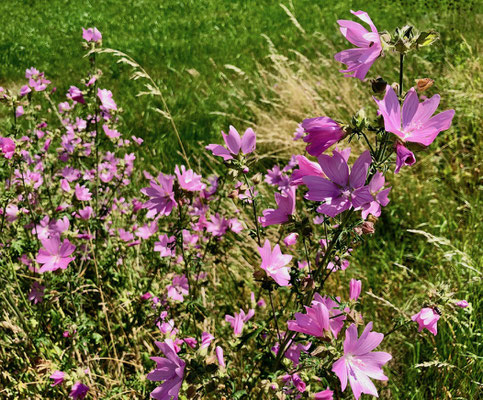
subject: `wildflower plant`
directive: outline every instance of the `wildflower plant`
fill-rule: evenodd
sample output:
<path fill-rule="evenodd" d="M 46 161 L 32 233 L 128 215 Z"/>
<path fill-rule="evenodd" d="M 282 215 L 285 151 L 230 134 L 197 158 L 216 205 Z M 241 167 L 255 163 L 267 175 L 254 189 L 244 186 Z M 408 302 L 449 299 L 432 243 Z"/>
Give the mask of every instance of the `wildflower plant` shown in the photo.
<path fill-rule="evenodd" d="M 191 166 L 169 109 L 159 111 L 171 119 L 185 165 L 177 165 L 173 171 L 136 168 L 136 151 L 143 140 L 127 133 L 122 124 L 122 103 L 103 83 L 97 60 L 100 53 L 112 53 L 135 69 L 134 78 L 146 80 L 147 94 L 163 97 L 159 87 L 135 61 L 120 52 L 102 48 L 102 35 L 96 28 L 82 29 L 90 72 L 58 102 L 52 97 L 57 94 L 45 74 L 31 67 L 26 72 L 27 82 L 20 91 L 0 90 L 0 104 L 13 115 L 8 127 L 2 127 L 0 140 L 1 196 L 0 223 L 2 280 L 12 283 L 16 293 L 1 293 L 8 313 L 16 317 L 20 327 L 10 327 L 20 340 L 9 342 L 14 353 L 18 343 L 26 354 L 32 354 L 29 364 L 18 357 L 10 359 L 11 366 L 32 378 L 41 368 L 49 395 L 76 398 L 100 397 L 119 394 L 114 387 L 102 394 L 98 381 L 110 368 L 134 381 L 128 397 L 169 400 L 181 398 L 318 399 L 349 398 L 348 385 L 357 400 L 363 394 L 378 396 L 378 381 L 387 381 L 392 357 L 384 337 L 409 324 L 437 335 L 436 322 L 445 323 L 436 307 L 421 304 L 413 316 L 399 315 L 391 332 L 378 333 L 377 321 L 370 321 L 361 313 L 362 281 L 351 275 L 351 252 L 377 228 L 377 221 L 396 189 L 386 185 L 386 176 L 416 162 L 413 151 L 430 145 L 439 133 L 451 127 L 453 109 L 434 115 L 439 103 L 438 94 L 420 102 L 415 87 L 403 92 L 402 80 L 405 55 L 433 42 L 434 32 L 419 34 L 407 27 L 392 35 L 380 33 L 366 12 L 359 11 L 352 13 L 369 26 L 370 31 L 355 21 L 338 21 L 343 35 L 355 48 L 339 52 L 334 58 L 347 65 L 344 75 L 364 80 L 373 64 L 384 54 L 399 53 L 400 68 L 399 85 L 386 85 L 373 96 L 378 110 L 371 118 L 359 113 L 349 122 L 336 121 L 327 116 L 311 116 L 302 122 L 296 137 L 307 143 L 306 154 L 296 154 L 284 165 L 263 171 L 256 153 L 256 133 L 249 127 L 242 135 L 231 125 L 221 144 L 209 144 L 206 149 L 219 163 L 212 176 Z M 330 280 L 341 273 L 353 278 L 345 289 L 332 285 Z M 2 378 L 9 393 L 16 394 L 13 375 Z"/>

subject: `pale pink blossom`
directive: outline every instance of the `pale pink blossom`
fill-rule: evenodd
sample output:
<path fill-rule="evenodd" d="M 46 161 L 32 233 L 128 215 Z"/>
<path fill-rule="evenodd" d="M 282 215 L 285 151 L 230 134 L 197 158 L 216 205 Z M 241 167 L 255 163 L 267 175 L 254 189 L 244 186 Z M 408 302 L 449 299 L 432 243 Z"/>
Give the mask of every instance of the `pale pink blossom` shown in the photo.
<path fill-rule="evenodd" d="M 314 393 L 314 395 L 313 399 L 316 400 L 333 400 L 333 391 L 328 388 L 327 389 L 316 393 Z"/>
<path fill-rule="evenodd" d="M 350 299 L 356 301 L 360 295 L 361 291 L 361 280 L 351 279 L 350 284 Z"/>
<path fill-rule="evenodd" d="M 292 256 L 283 254 L 282 253 L 278 244 L 272 249 L 268 238 L 265 242 L 263 247 L 258 247 L 259 253 L 262 259 L 261 268 L 266 271 L 267 275 L 271 277 L 275 282 L 281 286 L 289 286 L 290 276 L 289 271 L 289 267 L 285 267 L 290 263 Z"/>
<path fill-rule="evenodd" d="M 425 327 L 429 331 L 436 336 L 437 334 L 437 323 L 441 316 L 432 308 L 427 307 L 422 309 L 416 314 L 411 317 L 412 320 L 418 323 L 418 332 L 421 332 Z"/>
<path fill-rule="evenodd" d="M 64 380 L 65 374 L 64 372 L 57 370 L 53 372 L 53 373 L 49 378 L 53 380 L 53 383 L 50 385 L 53 387 L 57 385 L 62 384 Z"/>
<path fill-rule="evenodd" d="M 276 209 L 269 209 L 263 210 L 263 217 L 260 217 L 260 222 L 262 226 L 266 227 L 272 225 L 276 225 L 284 223 L 288 221 L 295 211 L 296 199 L 296 186 L 290 186 L 289 188 L 281 193 L 276 192 L 274 195 L 278 208 Z"/>
<path fill-rule="evenodd" d="M 330 329 L 329 320 L 329 312 L 326 306 L 320 302 L 314 302 L 311 307 L 305 305 L 306 312 L 305 314 L 301 313 L 294 313 L 295 320 L 291 320 L 287 321 L 288 328 L 289 330 L 307 334 L 316 337 L 324 337 Z"/>
<path fill-rule="evenodd" d="M 102 104 L 102 106 L 105 111 L 112 110 L 117 110 L 117 106 L 115 102 L 112 97 L 112 93 L 110 90 L 104 89 L 98 89 L 97 95 L 99 98 Z"/>
<path fill-rule="evenodd" d="M 42 246 L 36 258 L 37 262 L 43 266 L 37 272 L 42 273 L 49 271 L 54 271 L 58 269 L 66 269 L 69 263 L 75 259 L 75 257 L 70 257 L 76 248 L 67 238 L 61 244 L 59 236 L 53 236 L 50 238 L 41 240 Z"/>
<path fill-rule="evenodd" d="M 243 328 L 244 324 L 254 316 L 255 312 L 253 309 L 250 309 L 246 315 L 242 309 L 241 308 L 239 313 L 234 312 L 234 316 L 233 316 L 226 314 L 225 317 L 225 321 L 229 322 L 234 331 L 234 335 L 237 336 L 241 335 Z"/>
<path fill-rule="evenodd" d="M 206 188 L 206 184 L 202 183 L 201 180 L 202 176 L 197 174 L 191 169 L 187 170 L 183 164 L 181 167 L 181 171 L 177 164 L 175 168 L 175 173 L 178 179 L 178 182 L 181 188 L 188 191 L 198 191 L 202 190 Z"/>
<path fill-rule="evenodd" d="M 213 155 L 222 157 L 226 161 L 233 159 L 233 156 L 237 156 L 241 150 L 243 154 L 248 154 L 254 151 L 256 146 L 256 134 L 250 127 L 246 130 L 242 138 L 234 127 L 230 126 L 228 135 L 222 132 L 226 147 L 215 144 L 211 144 L 205 147 L 206 149 L 211 151 Z"/>
<path fill-rule="evenodd" d="M 95 28 L 87 28 L 89 29 L 82 28 L 83 33 L 82 38 L 88 42 L 98 42 L 102 40 L 102 35 L 98 29 L 94 27 Z"/>
<path fill-rule="evenodd" d="M 382 368 L 392 357 L 386 352 L 372 352 L 382 341 L 384 337 L 383 333 L 372 332 L 372 322 L 367 324 L 359 339 L 356 325 L 352 323 L 346 331 L 346 335 L 344 343 L 344 355 L 333 364 L 332 370 L 338 377 L 341 383 L 342 392 L 346 389 L 348 379 L 350 384 L 355 398 L 359 399 L 362 393 L 378 397 L 377 389 L 370 378 L 384 381 L 388 379 L 384 374 Z"/>

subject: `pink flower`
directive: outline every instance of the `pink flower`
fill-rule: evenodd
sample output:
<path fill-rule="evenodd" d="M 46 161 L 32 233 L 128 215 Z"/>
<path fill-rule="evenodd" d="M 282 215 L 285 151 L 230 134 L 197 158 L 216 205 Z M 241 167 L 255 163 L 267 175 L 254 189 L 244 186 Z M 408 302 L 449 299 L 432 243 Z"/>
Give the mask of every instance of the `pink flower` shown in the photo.
<path fill-rule="evenodd" d="M 349 175 L 349 168 L 346 160 L 341 152 L 334 150 L 332 157 L 324 154 L 320 155 L 318 159 L 322 169 L 329 179 L 326 179 L 319 176 L 304 176 L 303 181 L 310 190 L 305 196 L 308 200 L 317 201 L 325 201 L 325 204 L 320 205 L 317 209 L 318 212 L 333 217 L 352 207 L 357 208 L 373 201 L 373 197 L 368 186 L 364 186 L 368 170 L 372 160 L 371 156 L 369 151 L 365 151 L 355 162 Z"/>
<path fill-rule="evenodd" d="M 18 118 L 22 116 L 23 114 L 24 116 L 24 110 L 23 106 L 18 106 L 16 109 L 15 113 L 15 117 Z"/>
<path fill-rule="evenodd" d="M 188 191 L 198 191 L 202 190 L 206 188 L 206 184 L 202 183 L 201 180 L 202 176 L 197 174 L 192 170 L 187 170 L 183 164 L 181 167 L 181 172 L 177 164 L 175 168 L 175 173 L 178 179 L 178 182 L 181 188 Z"/>
<path fill-rule="evenodd" d="M 186 337 L 188 338 L 184 338 L 183 340 L 189 347 L 194 348 L 196 347 L 197 341 L 196 339 L 191 337 Z"/>
<path fill-rule="evenodd" d="M 291 255 L 285 255 L 281 253 L 280 247 L 277 243 L 272 252 L 271 245 L 268 239 L 265 242 L 263 247 L 257 247 L 262 260 L 261 267 L 275 282 L 281 286 L 289 286 L 290 277 L 289 270 L 286 266 L 291 261 L 292 257 Z"/>
<path fill-rule="evenodd" d="M 215 337 L 208 332 L 202 332 L 201 340 L 201 344 L 200 348 L 203 349 L 209 347 L 211 343 Z"/>
<path fill-rule="evenodd" d="M 31 88 L 27 85 L 23 85 L 25 86 L 22 86 L 20 92 L 20 96 L 24 96 L 29 93 L 31 92 Z"/>
<path fill-rule="evenodd" d="M 150 238 L 151 236 L 157 232 L 158 228 L 156 221 L 153 221 L 153 222 L 149 224 L 145 224 L 144 226 L 138 228 L 136 232 L 135 231 L 136 236 L 146 240 Z"/>
<path fill-rule="evenodd" d="M 396 144 L 396 168 L 394 172 L 395 173 L 399 173 L 401 167 L 405 166 L 409 166 L 413 165 L 416 161 L 414 154 L 403 145 L 398 142 Z"/>
<path fill-rule="evenodd" d="M 305 132 L 304 127 L 303 129 L 302 123 L 299 123 L 296 130 L 295 131 L 293 135 L 293 139 L 294 141 L 298 140 L 302 138 Z"/>
<path fill-rule="evenodd" d="M 345 391 L 348 378 L 354 395 L 357 400 L 363 393 L 378 397 L 377 390 L 370 378 L 380 380 L 385 380 L 389 379 L 384 375 L 382 368 L 392 357 L 387 352 L 372 352 L 381 342 L 385 336 L 382 333 L 372 332 L 372 322 L 367 324 L 359 339 L 356 325 L 352 323 L 346 331 L 346 337 L 344 343 L 344 356 L 335 362 L 332 367 L 332 371 L 337 375 L 341 382 L 342 391 Z"/>
<path fill-rule="evenodd" d="M 102 106 L 105 111 L 112 110 L 117 110 L 117 106 L 115 102 L 112 97 L 112 93 L 110 90 L 104 89 L 98 89 L 98 91 L 97 95 L 99 98 L 102 104 Z"/>
<path fill-rule="evenodd" d="M 178 275 L 174 275 L 171 285 L 167 286 L 168 293 L 168 297 L 174 300 L 179 301 L 184 301 L 184 296 L 189 294 L 189 289 L 188 280 L 184 274 L 180 276 Z"/>
<path fill-rule="evenodd" d="M 321 391 L 314 394 L 314 400 L 333 400 L 333 391 L 328 388 L 325 390 Z"/>
<path fill-rule="evenodd" d="M 210 217 L 210 221 L 206 223 L 206 230 L 214 236 L 215 236 L 219 237 L 224 235 L 229 227 L 230 226 L 230 222 L 222 216 L 220 216 L 217 212 L 215 215 L 211 215 Z"/>
<path fill-rule="evenodd" d="M 82 28 L 83 33 L 82 38 L 88 42 L 98 42 L 102 40 L 102 35 L 98 30 L 98 29 L 94 27 L 95 28 L 90 28 L 86 29 Z"/>
<path fill-rule="evenodd" d="M 69 397 L 71 397 L 74 399 L 84 399 L 87 394 L 88 390 L 89 392 L 89 387 L 85 385 L 80 382 L 76 382 L 73 386 L 70 393 L 69 392 Z"/>
<path fill-rule="evenodd" d="M 234 330 L 234 334 L 235 336 L 239 336 L 242 332 L 245 321 L 246 322 L 252 318 L 256 312 L 252 309 L 250 309 L 247 314 L 241 309 L 240 310 L 240 314 L 235 312 L 234 316 L 233 316 L 226 314 L 225 317 L 225 321 L 229 322 L 231 326 Z"/>
<path fill-rule="evenodd" d="M 334 58 L 339 62 L 346 64 L 347 70 L 339 70 L 347 77 L 354 77 L 363 80 L 373 63 L 380 55 L 382 51 L 382 46 L 378 31 L 367 13 L 362 11 L 355 12 L 351 10 L 352 15 L 353 14 L 369 25 L 371 32 L 370 32 L 360 24 L 349 20 L 337 20 L 341 33 L 348 41 L 357 47 L 338 52 Z"/>
<path fill-rule="evenodd" d="M 14 141 L 10 138 L 6 137 L 0 137 L 0 149 L 6 159 L 11 159 L 15 152 L 15 150 L 16 146 Z"/>
<path fill-rule="evenodd" d="M 456 302 L 455 305 L 462 308 L 465 308 L 469 306 L 469 304 L 466 300 L 463 300 Z"/>
<path fill-rule="evenodd" d="M 296 186 L 291 186 L 286 190 L 281 193 L 274 193 L 275 198 L 278 208 L 276 209 L 269 209 L 263 210 L 263 217 L 259 218 L 263 228 L 271 225 L 281 224 L 287 222 L 292 214 L 295 212 L 295 208 L 296 196 L 295 194 L 296 190 Z"/>
<path fill-rule="evenodd" d="M 226 148 L 220 145 L 215 144 L 211 144 L 205 147 L 206 149 L 211 151 L 213 155 L 222 157 L 226 161 L 233 159 L 233 156 L 237 156 L 241 150 L 243 154 L 248 154 L 254 151 L 256 146 L 256 134 L 250 127 L 246 130 L 242 138 L 234 127 L 230 126 L 228 136 L 223 131 L 222 133 L 226 146 Z"/>
<path fill-rule="evenodd" d="M 350 299 L 356 301 L 360 295 L 361 289 L 361 280 L 351 279 L 350 284 Z"/>
<path fill-rule="evenodd" d="M 124 228 L 119 228 L 118 230 L 119 236 L 122 241 L 127 242 L 131 241 L 134 239 L 134 235 L 130 232 L 123 229 Z"/>
<path fill-rule="evenodd" d="M 103 124 L 103 126 L 102 127 L 105 133 L 110 139 L 114 139 L 120 137 L 121 135 L 121 133 L 114 129 L 112 130 L 109 128 L 107 124 Z"/>
<path fill-rule="evenodd" d="M 288 328 L 289 330 L 307 334 L 316 337 L 324 337 L 330 329 L 329 320 L 329 312 L 326 306 L 320 302 L 314 302 L 311 307 L 305 306 L 306 314 L 300 313 L 294 313 L 295 320 L 291 320 L 287 321 Z"/>
<path fill-rule="evenodd" d="M 144 208 L 147 208 L 149 216 L 153 216 L 157 214 L 168 216 L 176 205 L 173 189 L 174 176 L 170 175 L 159 174 L 157 178 L 159 183 L 158 185 L 154 180 L 149 181 L 150 186 L 142 189 L 140 192 L 151 198 L 144 204 Z"/>
<path fill-rule="evenodd" d="M 338 123 L 327 117 L 317 117 L 315 118 L 305 119 L 302 124 L 304 131 L 308 133 L 303 139 L 305 143 L 309 143 L 306 148 L 307 152 L 311 155 L 317 157 L 330 147 L 343 138 L 345 134 L 344 132 Z"/>
<path fill-rule="evenodd" d="M 224 354 L 223 350 L 220 346 L 216 346 L 216 347 L 215 351 L 218 362 L 218 364 L 221 366 L 219 367 L 225 368 L 226 366 L 224 358 Z"/>
<path fill-rule="evenodd" d="M 437 323 L 441 316 L 432 308 L 422 308 L 421 311 L 411 317 L 412 320 L 418 323 L 419 327 L 418 328 L 418 332 L 420 332 L 425 328 L 430 331 L 433 335 L 437 336 Z"/>
<path fill-rule="evenodd" d="M 175 346 L 172 339 L 167 339 L 163 342 L 154 342 L 157 346 L 166 357 L 151 357 L 151 360 L 156 361 L 156 368 L 147 375 L 147 379 L 153 381 L 165 381 L 150 394 L 152 398 L 159 400 L 177 400 L 184 376 L 185 362 L 180 358 L 178 356 L 175 350 Z"/>
<path fill-rule="evenodd" d="M 48 378 L 53 379 L 53 383 L 50 385 L 53 387 L 57 385 L 62 384 L 65 376 L 65 373 L 61 371 L 57 370 Z"/>
<path fill-rule="evenodd" d="M 78 88 L 74 86 L 70 86 L 67 97 L 78 103 L 85 104 L 85 101 L 83 97 L 82 91 Z"/>
<path fill-rule="evenodd" d="M 374 175 L 371 181 L 368 186 L 373 197 L 372 201 L 362 206 L 362 218 L 366 219 L 369 214 L 379 217 L 381 213 L 381 206 L 386 206 L 389 202 L 388 195 L 391 189 L 391 188 L 382 189 L 385 183 L 385 179 L 383 174 L 378 171 Z"/>
<path fill-rule="evenodd" d="M 90 193 L 89 189 L 84 186 L 81 186 L 78 182 L 75 187 L 75 195 L 78 201 L 87 201 L 91 200 L 92 194 L 93 193 Z"/>
<path fill-rule="evenodd" d="M 163 235 L 158 236 L 159 240 L 159 242 L 155 242 L 154 245 L 154 251 L 160 252 L 160 257 L 170 257 L 176 255 L 174 247 L 175 237 L 173 236 L 169 237 L 165 234 Z"/>
<path fill-rule="evenodd" d="M 440 101 L 440 96 L 437 94 L 419 103 L 418 96 L 415 89 L 411 88 L 405 98 L 403 103 L 402 112 L 398 98 L 392 87 L 388 85 L 383 100 L 374 99 L 379 108 L 378 113 L 383 116 L 386 131 L 391 132 L 404 142 L 413 142 L 418 143 L 424 146 L 429 146 L 440 132 L 450 128 L 455 111 L 453 110 L 446 110 L 432 117 Z"/>
<path fill-rule="evenodd" d="M 337 338 L 339 333 L 343 327 L 346 317 L 339 308 L 340 301 L 342 300 L 338 297 L 335 298 L 336 301 L 327 296 L 322 297 L 319 293 L 315 293 L 312 305 L 318 302 L 325 305 L 329 312 L 329 326 L 331 331 L 335 338 Z"/>
<path fill-rule="evenodd" d="M 294 343 L 291 339 L 289 342 L 289 348 L 285 351 L 284 357 L 291 360 L 294 368 L 298 366 L 300 360 L 300 356 L 302 352 L 307 353 L 313 343 L 309 342 L 305 345 L 301 343 Z M 271 350 L 277 355 L 279 351 L 280 345 L 277 341 Z M 281 332 L 281 339 L 285 338 L 285 332 L 283 335 Z"/>
<path fill-rule="evenodd" d="M 68 257 L 73 253 L 76 248 L 68 239 L 65 239 L 61 245 L 59 236 L 52 236 L 51 238 L 42 240 L 41 241 L 43 247 L 39 250 L 36 260 L 39 264 L 43 264 L 41 268 L 37 272 L 42 273 L 49 271 L 54 271 L 58 269 L 66 269 L 69 263 L 75 259 L 75 257 Z"/>
<path fill-rule="evenodd" d="M 294 233 L 291 233 L 283 239 L 284 244 L 288 247 L 295 245 L 299 236 L 298 233 L 292 232 Z"/>
<path fill-rule="evenodd" d="M 32 301 L 35 304 L 42 302 L 44 295 L 45 286 L 40 285 L 36 280 L 32 285 L 31 290 L 28 296 L 28 300 Z"/>

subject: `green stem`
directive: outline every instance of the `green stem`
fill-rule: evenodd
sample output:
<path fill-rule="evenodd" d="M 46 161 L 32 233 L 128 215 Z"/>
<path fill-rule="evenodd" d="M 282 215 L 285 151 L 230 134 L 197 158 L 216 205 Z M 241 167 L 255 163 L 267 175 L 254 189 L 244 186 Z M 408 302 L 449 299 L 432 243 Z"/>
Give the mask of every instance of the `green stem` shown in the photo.
<path fill-rule="evenodd" d="M 402 97 L 403 89 L 403 76 L 404 58 L 404 54 L 402 53 L 400 53 L 400 62 L 399 81 L 399 96 Z"/>

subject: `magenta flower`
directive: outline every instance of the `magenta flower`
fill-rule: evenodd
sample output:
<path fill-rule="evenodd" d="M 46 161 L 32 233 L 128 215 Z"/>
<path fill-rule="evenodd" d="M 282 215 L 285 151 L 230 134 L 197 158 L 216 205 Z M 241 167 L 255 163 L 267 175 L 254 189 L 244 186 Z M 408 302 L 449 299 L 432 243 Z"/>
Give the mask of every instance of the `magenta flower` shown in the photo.
<path fill-rule="evenodd" d="M 411 317 L 412 320 L 418 323 L 418 332 L 421 332 L 425 327 L 429 331 L 436 336 L 437 334 L 437 323 L 441 316 L 432 308 L 424 308 L 416 314 Z"/>
<path fill-rule="evenodd" d="M 287 321 L 288 328 L 289 330 L 307 334 L 316 337 L 324 337 L 330 329 L 329 320 L 329 312 L 326 306 L 320 302 L 314 302 L 311 307 L 305 305 L 306 314 L 300 313 L 294 313 L 295 320 L 291 320 Z"/>
<path fill-rule="evenodd" d="M 259 253 L 262 259 L 262 263 L 260 267 L 278 284 L 281 286 L 289 286 L 290 277 L 289 268 L 285 266 L 291 261 L 292 257 L 291 255 L 285 255 L 281 253 L 280 246 L 277 244 L 271 251 L 271 245 L 268 239 L 265 242 L 263 247 L 258 247 Z"/>
<path fill-rule="evenodd" d="M 288 221 L 291 215 L 295 212 L 295 208 L 296 196 L 295 194 L 296 190 L 296 186 L 292 186 L 285 190 L 281 193 L 276 192 L 274 195 L 278 208 L 276 209 L 269 209 L 263 210 L 263 217 L 260 217 L 261 226 L 266 227 L 271 225 L 282 224 Z"/>
<path fill-rule="evenodd" d="M 294 170 L 291 176 L 291 185 L 303 185 L 303 176 L 318 176 L 324 178 L 326 177 L 321 168 L 319 164 L 308 160 L 305 156 L 297 155 L 295 157 L 297 161 L 299 168 Z"/>
<path fill-rule="evenodd" d="M 398 142 L 396 144 L 396 168 L 394 172 L 395 173 L 399 173 L 401 167 L 405 166 L 409 166 L 413 165 L 416 161 L 414 154 L 403 145 Z"/>
<path fill-rule="evenodd" d="M 224 358 L 224 355 L 223 348 L 217 345 L 215 351 L 218 362 L 218 364 L 221 366 L 219 367 L 225 368 L 226 366 Z"/>
<path fill-rule="evenodd" d="M 85 101 L 81 90 L 75 86 L 70 86 L 67 97 L 78 103 L 85 104 Z"/>
<path fill-rule="evenodd" d="M 87 394 L 88 390 L 89 392 L 89 387 L 85 385 L 80 382 L 76 382 L 73 386 L 70 393 L 69 392 L 69 397 L 71 397 L 74 399 L 84 399 Z"/>
<path fill-rule="evenodd" d="M 87 201 L 91 200 L 92 194 L 93 193 L 90 193 L 89 189 L 84 186 L 81 186 L 78 182 L 75 187 L 75 195 L 78 201 Z"/>
<path fill-rule="evenodd" d="M 20 92 L 20 96 L 25 96 L 27 94 L 31 92 L 31 88 L 27 85 L 25 85 L 21 87 Z"/>
<path fill-rule="evenodd" d="M 102 104 L 102 106 L 105 111 L 112 110 L 117 110 L 117 106 L 115 102 L 112 97 L 112 93 L 110 90 L 104 89 L 98 89 L 98 91 L 97 95 L 99 98 Z"/>
<path fill-rule="evenodd" d="M 350 284 L 350 299 L 356 301 L 360 295 L 361 289 L 361 280 L 351 279 Z"/>
<path fill-rule="evenodd" d="M 174 300 L 183 302 L 184 296 L 189 294 L 189 290 L 188 279 L 184 274 L 180 276 L 179 275 L 175 275 L 172 280 L 172 284 L 167 287 L 168 297 Z"/>
<path fill-rule="evenodd" d="M 380 344 L 384 337 L 383 333 L 372 332 L 372 322 L 367 324 L 359 339 L 356 325 L 352 323 L 346 331 L 346 337 L 344 343 L 344 356 L 337 360 L 332 366 L 332 370 L 340 379 L 342 391 L 345 391 L 348 379 L 351 386 L 355 399 L 359 399 L 362 393 L 378 397 L 377 389 L 370 379 L 385 380 L 389 379 L 384 374 L 382 368 L 393 356 L 385 352 L 375 352 L 371 351 Z"/>
<path fill-rule="evenodd" d="M 162 235 L 158 236 L 159 240 L 159 242 L 155 242 L 154 245 L 154 251 L 159 252 L 160 252 L 160 257 L 170 257 L 175 255 L 176 253 L 174 248 L 175 246 L 174 241 L 175 243 L 175 237 L 173 236 L 168 237 L 165 233 L 164 235 Z"/>
<path fill-rule="evenodd" d="M 309 143 L 306 148 L 307 152 L 311 155 L 317 157 L 330 147 L 343 138 L 345 134 L 344 132 L 338 123 L 327 117 L 318 117 L 314 118 L 306 119 L 302 122 L 302 126 L 307 135 L 303 138 L 304 142 Z"/>
<path fill-rule="evenodd" d="M 56 236 L 52 236 L 51 238 L 42 240 L 41 241 L 43 247 L 39 250 L 36 260 L 39 264 L 43 264 L 41 268 L 37 272 L 42 273 L 49 271 L 54 271 L 58 269 L 66 269 L 69 263 L 75 259 L 75 257 L 68 257 L 73 253 L 76 248 L 68 239 L 64 239 L 63 243 L 60 242 L 60 237 Z"/>
<path fill-rule="evenodd" d="M 61 371 L 57 370 L 48 378 L 53 379 L 53 383 L 50 385 L 53 387 L 57 385 L 62 384 L 65 376 L 65 373 Z"/>
<path fill-rule="evenodd" d="M 385 183 L 385 179 L 383 174 L 378 171 L 374 175 L 371 181 L 368 186 L 373 197 L 373 200 L 369 203 L 364 204 L 362 207 L 362 218 L 366 219 L 369 214 L 371 214 L 376 217 L 379 217 L 381 213 L 381 206 L 386 206 L 389 202 L 388 196 L 391 188 L 382 189 Z"/>
<path fill-rule="evenodd" d="M 245 321 L 246 322 L 252 318 L 256 312 L 252 309 L 250 309 L 247 314 L 241 309 L 240 310 L 240 314 L 235 312 L 234 316 L 233 316 L 226 314 L 225 317 L 225 321 L 229 322 L 234 331 L 234 335 L 239 336 L 242 332 Z"/>
<path fill-rule="evenodd" d="M 150 186 L 142 189 L 140 192 L 151 198 L 143 206 L 148 209 L 148 215 L 151 217 L 158 214 L 169 216 L 173 208 L 177 206 L 174 195 L 173 188 L 174 176 L 170 175 L 159 174 L 157 178 L 159 185 L 153 180 L 149 181 Z"/>
<path fill-rule="evenodd" d="M 351 13 L 359 18 L 371 27 L 371 33 L 360 24 L 350 20 L 337 20 L 341 33 L 348 41 L 357 47 L 339 52 L 334 57 L 336 61 L 346 64 L 347 70 L 339 70 L 347 77 L 354 77 L 360 79 L 361 81 L 365 78 L 368 71 L 374 62 L 380 55 L 382 51 L 382 46 L 378 31 L 367 13 L 362 11 L 355 12 L 351 10 Z"/>
<path fill-rule="evenodd" d="M 156 361 L 156 368 L 147 375 L 147 379 L 153 381 L 165 381 L 151 393 L 151 397 L 157 400 L 177 400 L 184 376 L 185 362 L 180 358 L 178 356 L 175 350 L 175 346 L 172 339 L 167 339 L 163 342 L 154 342 L 157 346 L 166 357 L 151 357 L 151 360 Z"/>
<path fill-rule="evenodd" d="M 175 168 L 175 173 L 178 179 L 179 186 L 183 189 L 187 191 L 198 191 L 206 189 L 206 184 L 202 183 L 201 180 L 202 176 L 197 174 L 192 170 L 187 170 L 183 164 L 181 167 L 181 172 L 177 164 Z"/>
<path fill-rule="evenodd" d="M 228 136 L 222 130 L 222 134 L 226 145 L 226 148 L 220 145 L 215 144 L 211 144 L 205 147 L 206 149 L 211 151 L 213 155 L 222 157 L 226 161 L 233 159 L 233 156 L 237 156 L 241 150 L 243 154 L 248 154 L 254 151 L 256 146 L 256 134 L 250 127 L 246 130 L 242 138 L 234 127 L 230 126 Z"/>
<path fill-rule="evenodd" d="M 461 308 L 465 308 L 469 306 L 469 304 L 466 300 L 463 300 L 456 302 L 455 305 Z"/>
<path fill-rule="evenodd" d="M 18 118 L 22 116 L 23 114 L 24 116 L 24 110 L 23 106 L 18 106 L 16 109 L 15 113 L 15 117 Z"/>
<path fill-rule="evenodd" d="M 305 345 L 301 343 L 295 343 L 291 339 L 289 342 L 289 346 L 284 355 L 285 358 L 289 359 L 292 363 L 294 368 L 298 366 L 300 361 L 300 356 L 302 352 L 307 353 L 313 343 L 309 342 Z M 277 355 L 279 351 L 280 347 L 279 341 L 274 344 L 271 350 Z M 285 333 L 281 334 L 281 339 L 285 338 Z"/>
<path fill-rule="evenodd" d="M 284 244 L 288 247 L 295 245 L 299 236 L 298 233 L 292 232 L 294 233 L 291 233 L 283 239 Z"/>
<path fill-rule="evenodd" d="M 102 127 L 106 135 L 107 136 L 111 139 L 115 139 L 120 137 L 121 135 L 121 133 L 114 129 L 110 129 L 108 125 L 107 124 L 103 124 Z"/>
<path fill-rule="evenodd" d="M 206 223 L 206 230 L 214 236 L 220 237 L 224 235 L 229 227 L 230 226 L 230 222 L 222 216 L 220 216 L 218 212 L 214 215 L 210 215 L 210 221 Z"/>
<path fill-rule="evenodd" d="M 95 28 L 90 28 L 86 29 L 82 28 L 83 33 L 82 38 L 88 42 L 98 42 L 102 40 L 102 35 L 97 28 L 93 27 Z"/>
<path fill-rule="evenodd" d="M 333 391 L 328 388 L 325 390 L 321 391 L 314 394 L 314 400 L 333 400 Z"/>
<path fill-rule="evenodd" d="M 325 201 L 325 204 L 320 205 L 317 210 L 320 213 L 333 217 L 352 207 L 358 208 L 373 201 L 373 197 L 368 186 L 364 186 L 368 170 L 372 160 L 371 156 L 369 151 L 364 152 L 355 162 L 349 175 L 349 168 L 347 162 L 342 153 L 338 151 L 334 151 L 332 157 L 323 154 L 319 156 L 318 160 L 323 171 L 330 180 L 317 176 L 307 176 L 303 177 L 303 182 L 308 186 L 309 191 L 305 196 L 308 200 L 319 201 Z"/>
<path fill-rule="evenodd" d="M 211 343 L 215 337 L 208 332 L 202 332 L 200 349 L 201 348 L 202 349 L 209 347 Z"/>
<path fill-rule="evenodd" d="M 439 104 L 441 97 L 437 94 L 419 103 L 418 96 L 415 89 L 411 88 L 405 97 L 401 113 L 401 107 L 397 95 L 389 84 L 386 88 L 386 94 L 382 100 L 378 100 L 374 98 L 379 108 L 378 113 L 383 116 L 386 131 L 391 132 L 404 142 L 413 142 L 418 143 L 424 146 L 429 146 L 440 132 L 450 128 L 455 111 L 453 110 L 446 110 L 434 116 L 432 116 Z"/>
<path fill-rule="evenodd" d="M 44 295 L 45 286 L 40 285 L 36 280 L 32 285 L 31 290 L 28 296 L 28 300 L 32 301 L 35 304 L 42 302 Z"/>
<path fill-rule="evenodd" d="M 14 141 L 10 138 L 6 137 L 0 137 L 0 149 L 6 159 L 11 159 L 15 152 L 15 150 L 16 146 Z"/>
<path fill-rule="evenodd" d="M 336 302 L 327 296 L 322 297 L 319 293 L 315 293 L 314 298 L 312 304 L 319 302 L 325 305 L 329 312 L 329 327 L 331 331 L 335 338 L 337 338 L 339 333 L 343 327 L 346 317 L 339 308 L 340 301 L 342 300 L 338 297 L 335 298 Z"/>

